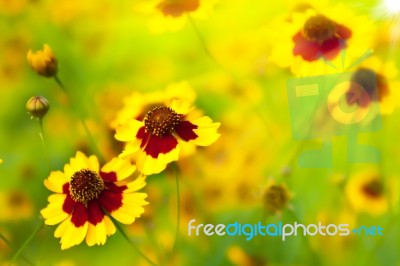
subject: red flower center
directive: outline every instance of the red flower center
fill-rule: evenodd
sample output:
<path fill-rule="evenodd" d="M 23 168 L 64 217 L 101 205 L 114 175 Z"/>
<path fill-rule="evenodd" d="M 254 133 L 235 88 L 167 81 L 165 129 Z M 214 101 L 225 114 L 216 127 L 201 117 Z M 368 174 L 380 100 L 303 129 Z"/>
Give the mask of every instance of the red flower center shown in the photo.
<path fill-rule="evenodd" d="M 321 57 L 323 57 L 329 60 L 334 58 L 338 55 L 340 50 L 346 48 L 346 40 L 350 38 L 352 34 L 351 30 L 344 26 L 336 23 L 322 15 L 316 15 L 309 18 L 305 23 L 302 29 L 295 34 L 292 39 L 295 44 L 293 51 L 294 56 L 299 55 L 305 60 L 310 62 L 317 60 Z"/>
<path fill-rule="evenodd" d="M 156 107 L 147 113 L 144 119 L 145 129 L 151 134 L 159 137 L 164 136 L 171 133 L 175 128 L 181 121 L 181 116 L 176 113 L 175 111 L 168 107 L 160 106 L 161 107 Z"/>
<path fill-rule="evenodd" d="M 196 11 L 200 4 L 200 0 L 162 0 L 157 6 L 158 9 L 166 16 L 178 17 L 182 15 L 183 13 L 188 12 Z"/>
<path fill-rule="evenodd" d="M 72 199 L 76 202 L 80 202 L 85 203 L 93 199 L 97 199 L 100 194 L 104 189 L 105 187 L 103 179 L 95 172 L 88 169 L 83 169 L 75 173 L 71 178 L 69 189 Z"/>
<path fill-rule="evenodd" d="M 375 179 L 366 184 L 362 187 L 362 191 L 369 197 L 373 198 L 377 198 L 381 196 L 383 192 L 383 186 L 381 182 L 379 180 Z"/>

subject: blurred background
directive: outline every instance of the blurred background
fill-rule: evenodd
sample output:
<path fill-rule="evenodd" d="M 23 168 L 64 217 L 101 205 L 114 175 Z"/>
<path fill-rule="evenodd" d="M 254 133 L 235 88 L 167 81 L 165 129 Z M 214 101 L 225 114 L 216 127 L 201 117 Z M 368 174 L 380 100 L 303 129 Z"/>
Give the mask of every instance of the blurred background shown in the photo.
<path fill-rule="evenodd" d="M 115 130 L 113 124 L 119 113 L 137 101 L 178 86 L 183 89 L 182 94 L 190 95 L 197 109 L 221 123 L 219 140 L 209 147 L 198 148 L 193 154 L 181 158 L 177 163 L 181 188 L 179 244 L 171 256 L 177 221 L 175 178 L 171 169 L 147 178 L 148 205 L 143 216 L 132 225 L 123 227 L 131 239 L 144 254 L 162 265 L 400 265 L 399 182 L 400 145 L 397 140 L 400 130 L 399 101 L 399 81 L 400 7 L 396 1 L 324 1 L 156 0 L 109 1 L 105 0 L 0 0 L 0 234 L 0 265 L 149 265 L 118 232 L 109 238 L 104 246 L 89 247 L 84 243 L 64 251 L 60 250 L 59 240 L 53 237 L 55 226 L 44 226 L 34 237 L 13 263 L 11 258 L 41 222 L 39 211 L 46 206 L 49 192 L 42 184 L 52 170 L 60 170 L 78 150 L 91 154 L 95 153 L 80 121 L 84 119 L 103 157 L 108 160 L 118 155 L 124 146 L 114 139 Z M 381 125 L 379 131 L 360 133 L 357 142 L 375 146 L 380 152 L 380 160 L 374 163 L 350 163 L 347 157 L 348 149 L 347 136 L 332 136 L 332 166 L 328 168 L 303 168 L 298 165 L 298 157 L 304 150 L 322 147 L 321 139 L 297 140 L 293 139 L 289 102 L 286 88 L 288 79 L 370 69 L 377 76 Z M 194 218 L 199 223 L 294 223 L 346 223 L 352 228 L 363 226 L 381 226 L 385 236 L 296 236 L 283 241 L 278 237 L 256 237 L 247 242 L 245 237 L 187 236 L 187 222 Z M 293 54 L 293 36 L 302 29 L 306 15 L 311 8 L 353 31 L 351 37 L 337 60 L 342 60 L 340 67 L 329 67 L 337 61 L 321 59 L 311 62 Z M 53 79 L 39 76 L 30 67 L 26 60 L 27 52 L 41 49 L 45 43 L 51 47 L 58 61 L 58 76 L 69 93 L 64 92 Z M 29 98 L 38 95 L 47 98 L 50 104 L 49 112 L 43 119 L 44 149 L 39 134 L 39 123 L 26 112 L 25 105 Z M 327 120 L 324 114 L 316 115 L 317 122 L 305 120 L 304 126 Z M 330 123 L 316 126 L 321 130 L 330 130 Z"/>

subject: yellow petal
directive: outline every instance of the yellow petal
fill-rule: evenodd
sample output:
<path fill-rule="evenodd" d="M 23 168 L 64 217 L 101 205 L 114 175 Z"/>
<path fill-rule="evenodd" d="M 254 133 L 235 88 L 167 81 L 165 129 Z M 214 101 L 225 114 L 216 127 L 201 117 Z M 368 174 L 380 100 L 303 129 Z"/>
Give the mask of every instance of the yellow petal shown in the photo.
<path fill-rule="evenodd" d="M 48 179 L 44 180 L 44 185 L 51 191 L 58 193 L 63 193 L 62 188 L 64 184 L 70 181 L 70 178 L 67 178 L 65 174 L 60 171 L 52 171 L 49 176 Z"/>
<path fill-rule="evenodd" d="M 118 158 L 114 158 L 108 163 L 102 167 L 101 171 L 107 173 L 113 172 L 117 173 L 117 180 L 122 180 L 130 176 L 135 172 L 136 168 L 135 166 L 131 164 L 128 160 Z"/>
<path fill-rule="evenodd" d="M 88 227 L 88 231 L 86 237 L 86 243 L 90 246 L 92 246 L 96 244 L 99 245 L 104 245 L 106 241 L 107 237 L 107 230 L 106 225 L 104 222 L 104 218 L 101 222 L 95 225 L 89 223 Z"/>
<path fill-rule="evenodd" d="M 56 229 L 55 235 L 57 237 L 61 237 L 60 244 L 61 242 L 61 249 L 64 250 L 76 245 L 80 244 L 84 239 L 87 233 L 88 227 L 88 222 L 87 222 L 82 226 L 77 228 L 71 221 L 70 218 L 66 220 Z"/>
<path fill-rule="evenodd" d="M 137 166 L 139 171 L 145 175 L 149 175 L 159 173 L 165 169 L 168 163 L 169 163 L 173 161 L 177 161 L 179 157 L 180 145 L 179 147 L 179 143 L 173 150 L 168 153 L 164 154 L 160 154 L 159 153 L 158 158 L 154 158 L 148 155 L 143 151 L 139 151 L 136 164 Z"/>
<path fill-rule="evenodd" d="M 182 99 L 174 99 L 176 100 L 172 100 L 170 107 L 171 108 L 177 113 L 183 115 L 185 115 L 189 113 L 193 108 L 190 102 Z"/>
<path fill-rule="evenodd" d="M 141 175 L 133 181 L 128 184 L 126 184 L 127 188 L 128 189 L 124 190 L 124 193 L 127 193 L 137 191 L 143 188 L 146 184 L 146 176 L 142 175 Z"/>
<path fill-rule="evenodd" d="M 123 141 L 132 141 L 136 139 L 137 132 L 138 132 L 140 128 L 144 126 L 143 122 L 141 122 L 135 119 L 130 119 L 124 124 L 117 127 L 116 130 L 115 138 L 118 140 Z"/>
<path fill-rule="evenodd" d="M 149 204 L 144 200 L 147 196 L 147 194 L 143 193 L 132 193 L 128 194 L 123 194 L 122 206 L 117 210 L 113 211 L 111 214 L 115 219 L 124 224 L 132 224 L 135 220 L 138 216 L 139 218 L 144 211 L 144 209 L 142 206 Z"/>
<path fill-rule="evenodd" d="M 93 155 L 88 158 L 86 155 L 79 151 L 78 150 L 75 157 L 70 159 L 70 164 L 72 168 L 74 171 L 75 172 L 79 171 L 83 169 L 89 169 L 93 171 L 98 172 L 99 170 L 99 163 L 97 157 L 93 156 Z"/>
<path fill-rule="evenodd" d="M 40 211 L 41 214 L 45 220 L 45 224 L 50 225 L 54 225 L 59 223 L 63 221 L 68 218 L 69 214 L 64 212 L 62 208 L 63 204 L 65 200 L 66 196 L 65 194 L 54 194 L 48 197 L 49 202 L 48 206 Z"/>
<path fill-rule="evenodd" d="M 190 122 L 199 127 L 193 131 L 199 136 L 196 139 L 189 141 L 197 145 L 202 146 L 207 146 L 215 142 L 220 136 L 220 134 L 216 132 L 220 125 L 220 123 L 214 123 L 209 117 L 205 116 L 195 120 L 191 121 Z"/>

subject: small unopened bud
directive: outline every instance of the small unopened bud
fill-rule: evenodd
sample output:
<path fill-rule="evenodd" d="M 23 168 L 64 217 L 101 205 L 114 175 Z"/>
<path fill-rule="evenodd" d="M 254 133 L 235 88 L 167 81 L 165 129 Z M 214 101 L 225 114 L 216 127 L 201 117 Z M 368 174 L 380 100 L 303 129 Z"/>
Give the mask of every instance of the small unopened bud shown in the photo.
<path fill-rule="evenodd" d="M 29 50 L 27 56 L 27 60 L 30 65 L 32 69 L 40 75 L 46 77 L 53 77 L 57 74 L 58 68 L 57 64 L 57 60 L 55 56 L 50 47 L 46 44 L 44 44 L 43 49 L 35 52 L 32 52 L 32 50 Z"/>
<path fill-rule="evenodd" d="M 49 103 L 47 99 L 41 96 L 34 96 L 29 99 L 26 105 L 26 108 L 28 112 L 32 117 L 32 118 L 36 118 L 41 119 L 48 111 L 49 107 Z"/>

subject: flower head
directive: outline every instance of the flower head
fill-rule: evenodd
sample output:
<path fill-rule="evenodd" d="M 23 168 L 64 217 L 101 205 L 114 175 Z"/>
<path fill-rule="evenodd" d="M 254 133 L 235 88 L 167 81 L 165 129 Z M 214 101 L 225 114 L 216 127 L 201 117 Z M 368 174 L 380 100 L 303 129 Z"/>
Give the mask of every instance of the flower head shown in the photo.
<path fill-rule="evenodd" d="M 32 117 L 32 118 L 36 118 L 40 119 L 44 117 L 48 111 L 49 107 L 49 103 L 47 99 L 41 96 L 34 96 L 29 99 L 26 105 L 26 108 L 28 112 Z"/>
<path fill-rule="evenodd" d="M 80 244 L 86 237 L 86 243 L 90 246 L 97 244 L 104 244 L 107 237 L 115 233 L 116 229 L 108 214 L 123 224 L 132 224 L 144 211 L 143 206 L 147 204 L 145 200 L 147 194 L 136 192 L 145 186 L 145 177 L 141 175 L 134 180 L 129 179 L 135 171 L 135 167 L 125 160 L 115 158 L 100 168 L 98 160 L 95 156 L 86 157 L 82 152 L 77 152 L 75 157 L 70 159 L 70 164 L 64 165 L 64 172 L 58 171 L 53 171 L 44 183 L 47 188 L 56 193 L 48 197 L 49 205 L 41 211 L 47 225 L 53 225 L 61 223 L 55 231 L 55 237 L 61 238 L 61 250 Z"/>
<path fill-rule="evenodd" d="M 46 44 L 44 44 L 43 49 L 35 52 L 32 52 L 32 50 L 29 50 L 27 56 L 28 63 L 29 63 L 32 69 L 40 75 L 46 77 L 54 77 L 57 73 L 58 69 L 57 60 L 53 52 L 50 47 Z"/>
<path fill-rule="evenodd" d="M 271 179 L 270 179 L 264 191 L 263 196 L 263 204 L 264 208 L 268 211 L 274 212 L 274 213 L 282 211 L 284 208 L 288 207 L 290 198 L 291 198 L 291 195 L 285 185 L 281 184 L 277 184 Z"/>
<path fill-rule="evenodd" d="M 345 190 L 346 196 L 349 203 L 352 208 L 357 212 L 363 212 L 368 213 L 374 215 L 379 215 L 383 214 L 388 211 L 389 203 L 387 189 L 381 176 L 378 171 L 371 169 L 358 173 L 350 177 L 346 185 Z"/>
<path fill-rule="evenodd" d="M 308 76 L 331 73 L 337 73 L 357 59 L 370 49 L 373 42 L 372 36 L 375 28 L 370 20 L 362 16 L 357 16 L 347 7 L 343 4 L 338 4 L 333 6 L 318 4 L 299 9 L 295 9 L 290 16 L 274 22 L 275 23 L 268 32 L 272 49 L 270 57 L 271 61 L 282 67 L 290 67 L 293 73 L 303 76 Z M 280 27 L 281 31 L 271 30 Z M 353 21 L 357 21 L 357 23 L 350 23 Z"/>
<path fill-rule="evenodd" d="M 191 118 L 190 113 L 194 110 L 186 101 L 178 100 L 173 100 L 170 106 L 161 105 L 153 108 L 144 115 L 143 121 L 132 118 L 122 125 L 117 128 L 115 138 L 121 141 L 127 142 L 125 149 L 119 157 L 136 157 L 136 164 L 139 170 L 146 175 L 154 174 L 163 171 L 168 163 L 178 160 L 181 146 L 187 145 L 208 146 L 217 140 L 220 135 L 216 132 L 221 123 L 214 123 L 209 117 Z"/>

